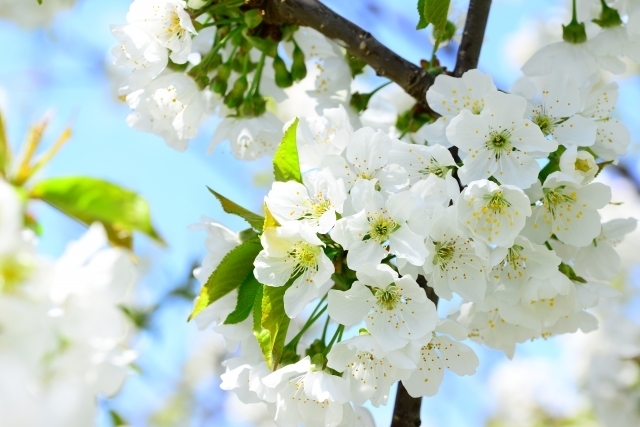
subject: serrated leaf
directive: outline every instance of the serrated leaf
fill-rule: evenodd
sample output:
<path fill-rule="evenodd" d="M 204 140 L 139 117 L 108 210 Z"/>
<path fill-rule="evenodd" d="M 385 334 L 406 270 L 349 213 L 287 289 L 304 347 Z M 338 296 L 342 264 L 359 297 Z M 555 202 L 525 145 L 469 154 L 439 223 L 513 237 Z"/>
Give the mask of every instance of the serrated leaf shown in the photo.
<path fill-rule="evenodd" d="M 423 17 L 426 22 L 433 24 L 434 28 L 438 34 L 444 34 L 447 20 L 448 11 L 450 3 L 450 0 L 424 0 L 423 7 Z"/>
<path fill-rule="evenodd" d="M 30 192 L 29 197 L 42 200 L 69 216 L 87 225 L 97 222 L 103 223 L 109 237 L 115 239 L 111 242 L 118 245 L 125 245 L 133 231 L 141 232 L 158 242 L 164 244 L 163 240 L 152 226 L 149 206 L 145 199 L 134 192 L 107 181 L 95 178 L 72 176 L 46 179 L 37 183 Z M 122 239 L 116 239 L 117 235 L 122 235 Z"/>
<path fill-rule="evenodd" d="M 193 310 L 188 320 L 192 319 L 206 307 L 240 286 L 243 281 L 253 269 L 253 263 L 258 254 L 263 249 L 259 241 L 252 240 L 240 244 L 230 251 L 223 259 L 202 288 L 200 294 L 195 302 Z"/>
<path fill-rule="evenodd" d="M 282 287 L 262 286 L 262 296 L 259 310 L 254 308 L 254 333 L 259 343 L 266 362 L 270 369 L 276 370 L 282 357 L 284 349 L 286 336 L 290 321 L 290 318 L 285 314 L 283 297 L 286 291 L 290 286 L 290 283 Z M 259 314 L 260 324 L 255 320 Z"/>
<path fill-rule="evenodd" d="M 242 218 L 248 223 L 256 230 L 261 231 L 265 220 L 265 218 L 246 209 L 232 201 L 223 196 L 217 192 L 208 187 L 207 188 L 216 198 L 220 203 L 224 211 L 227 213 L 236 215 Z"/>
<path fill-rule="evenodd" d="M 240 285 L 238 291 L 238 300 L 235 308 L 233 312 L 229 314 L 224 322 L 226 324 L 236 324 L 241 322 L 248 318 L 254 307 L 255 300 L 259 290 L 263 285 L 259 283 L 251 271 Z"/>
<path fill-rule="evenodd" d="M 282 141 L 278 147 L 274 156 L 273 161 L 275 179 L 282 182 L 293 181 L 302 183 L 297 146 L 297 127 L 299 119 L 297 117 L 285 132 Z"/>
<path fill-rule="evenodd" d="M 418 4 L 417 7 L 419 15 L 419 21 L 416 27 L 416 31 L 417 30 L 423 29 L 427 27 L 429 23 L 425 18 L 425 0 L 418 0 Z"/>

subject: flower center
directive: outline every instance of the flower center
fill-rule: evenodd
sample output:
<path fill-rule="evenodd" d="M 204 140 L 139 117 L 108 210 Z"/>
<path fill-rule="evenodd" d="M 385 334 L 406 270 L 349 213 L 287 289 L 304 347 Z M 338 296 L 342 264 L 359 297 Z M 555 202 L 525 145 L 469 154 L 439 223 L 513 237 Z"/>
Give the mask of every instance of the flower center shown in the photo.
<path fill-rule="evenodd" d="M 579 171 L 584 172 L 586 173 L 590 171 L 591 168 L 590 168 L 588 160 L 584 159 L 579 159 L 578 157 L 575 162 L 575 169 Z"/>
<path fill-rule="evenodd" d="M 490 131 L 489 139 L 486 143 L 486 148 L 494 152 L 494 155 L 497 161 L 503 154 L 507 154 L 512 151 L 513 147 L 510 140 L 511 134 L 508 130 L 504 130 L 500 131 Z"/>
<path fill-rule="evenodd" d="M 522 256 L 521 253 L 524 248 L 518 245 L 515 245 L 508 249 L 507 256 L 504 261 L 505 265 L 510 264 L 515 271 L 520 266 L 526 261 L 526 257 Z"/>
<path fill-rule="evenodd" d="M 305 200 L 305 202 L 309 207 L 308 211 L 304 213 L 301 219 L 308 218 L 318 218 L 331 209 L 332 205 L 330 200 L 325 200 L 323 193 L 318 193 L 314 199 Z"/>
<path fill-rule="evenodd" d="M 546 136 L 550 135 L 553 127 L 553 123 L 550 117 L 546 115 L 540 113 L 531 119 L 540 129 L 543 133 Z"/>
<path fill-rule="evenodd" d="M 397 222 L 390 218 L 387 218 L 383 216 L 379 216 L 374 218 L 369 217 L 368 219 L 370 226 L 369 233 L 365 235 L 364 240 L 372 239 L 381 244 L 388 240 L 390 235 L 395 231 L 401 227 Z"/>
<path fill-rule="evenodd" d="M 20 284 L 27 280 L 31 273 L 32 269 L 32 263 L 29 257 L 21 256 L 9 256 L 0 260 L 0 292 L 11 293 L 17 290 Z"/>
<path fill-rule="evenodd" d="M 425 175 L 433 174 L 441 178 L 445 177 L 450 168 L 447 166 L 441 166 L 435 159 L 431 158 L 428 166 L 423 169 L 419 170 L 418 172 Z"/>
<path fill-rule="evenodd" d="M 550 189 L 544 188 L 543 190 L 544 194 L 543 199 L 543 204 L 546 210 L 547 210 L 553 215 L 555 215 L 555 212 L 559 205 L 567 203 L 575 203 L 577 199 L 577 195 L 575 191 L 574 191 L 569 194 L 565 194 L 561 192 L 564 190 L 565 186 L 560 186 L 555 189 Z"/>
<path fill-rule="evenodd" d="M 478 115 L 482 112 L 484 105 L 484 104 L 483 100 L 475 100 L 472 105 L 471 108 L 471 112 L 476 115 Z"/>
<path fill-rule="evenodd" d="M 433 265 L 439 265 L 443 269 L 445 269 L 448 263 L 453 257 L 455 253 L 455 245 L 451 242 L 434 242 L 435 246 L 435 255 L 433 261 Z"/>
<path fill-rule="evenodd" d="M 397 305 L 401 302 L 402 297 L 399 293 L 395 284 L 391 284 L 384 289 L 378 288 L 375 292 L 376 302 L 378 306 L 387 310 L 391 310 L 395 309 Z"/>
<path fill-rule="evenodd" d="M 180 35 L 180 33 L 184 31 L 184 30 L 181 25 L 180 18 L 179 14 L 175 11 L 171 12 L 170 13 L 168 19 L 167 34 L 176 34 Z"/>
<path fill-rule="evenodd" d="M 490 210 L 495 213 L 504 213 L 504 209 L 505 209 L 511 206 L 511 203 L 506 200 L 503 195 L 502 191 L 496 191 L 496 192 L 484 195 L 484 199 L 486 203 L 483 208 L 483 213 L 486 213 L 487 210 Z"/>
<path fill-rule="evenodd" d="M 310 269 L 317 269 L 317 259 L 320 252 L 320 247 L 314 246 L 307 243 L 302 243 L 293 248 L 293 250 L 288 254 L 295 260 L 296 266 L 293 273 L 294 275 Z"/>

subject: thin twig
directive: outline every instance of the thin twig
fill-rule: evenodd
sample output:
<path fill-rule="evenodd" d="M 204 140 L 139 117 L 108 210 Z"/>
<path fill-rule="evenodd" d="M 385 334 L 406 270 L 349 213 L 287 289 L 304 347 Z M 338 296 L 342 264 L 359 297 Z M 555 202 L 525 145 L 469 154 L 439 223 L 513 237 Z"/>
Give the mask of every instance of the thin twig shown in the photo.
<path fill-rule="evenodd" d="M 467 71 L 471 69 L 477 68 L 479 58 L 491 4 L 491 0 L 471 0 L 469 5 L 467 17 L 461 43 L 458 51 L 456 65 L 454 72 L 454 77 L 460 77 Z"/>

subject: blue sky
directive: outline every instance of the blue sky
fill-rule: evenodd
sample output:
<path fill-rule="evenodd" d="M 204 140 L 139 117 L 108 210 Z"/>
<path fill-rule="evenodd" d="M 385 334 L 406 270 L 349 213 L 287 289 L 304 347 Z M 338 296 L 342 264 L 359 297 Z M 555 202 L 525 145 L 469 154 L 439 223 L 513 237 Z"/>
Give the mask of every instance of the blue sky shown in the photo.
<path fill-rule="evenodd" d="M 136 294 L 141 304 L 152 304 L 187 277 L 191 264 L 203 256 L 203 234 L 187 230 L 188 226 L 199 221 L 201 215 L 207 215 L 235 230 L 244 226 L 239 220 L 224 215 L 204 186 L 209 186 L 257 212 L 266 189 L 252 186 L 253 175 L 269 168 L 268 161 L 249 163 L 236 161 L 226 145 L 219 146 L 211 157 L 204 154 L 216 124 L 214 120 L 207 123 L 184 154 L 171 150 L 158 137 L 129 129 L 124 120 L 129 109 L 114 98 L 105 73 L 105 62 L 113 42 L 108 25 L 123 23 L 130 0 L 80 0 L 76 8 L 58 16 L 51 28 L 28 33 L 11 23 L 0 21 L 0 39 L 4 42 L 0 70 L 0 87 L 6 92 L 7 108 L 5 112 L 11 140 L 15 144 L 20 141 L 28 125 L 52 108 L 57 113 L 45 140 L 51 143 L 68 122 L 73 124 L 74 137 L 41 176 L 89 175 L 111 180 L 141 193 L 151 203 L 154 222 L 168 244 L 168 248 L 159 248 L 143 237 L 136 238 L 136 251 L 152 265 Z M 143 334 L 137 343 L 141 356 L 138 362 L 145 374 L 131 379 L 117 399 L 104 405 L 117 407 L 136 426 L 143 426 L 145 415 L 159 405 L 178 380 L 186 349 L 197 333 L 194 326 L 185 322 L 190 306 L 187 302 L 174 301 L 167 304 L 156 317 L 153 331 Z M 415 0 L 390 0 L 351 2 L 331 0 L 326 4 L 372 33 L 385 44 L 413 62 L 431 56 L 427 32 L 413 32 L 416 23 Z M 493 406 L 484 390 L 492 366 L 505 359 L 500 353 L 478 348 L 481 366 L 477 376 L 461 378 L 448 374 L 437 397 L 425 399 L 423 406 L 424 425 L 480 427 Z M 503 47 L 507 38 L 522 25 L 526 16 L 533 14 L 545 15 L 556 2 L 549 0 L 536 1 L 496 0 L 491 14 L 479 68 L 493 74 L 498 86 L 507 89 L 518 76 L 505 64 Z M 67 242 L 80 236 L 85 228 L 44 206 L 32 205 L 44 228 L 41 250 L 53 256 L 59 254 Z M 640 135 L 640 121 L 631 122 L 633 110 L 625 107 L 640 99 L 640 87 L 637 75 L 622 81 L 620 94 L 621 116 L 631 126 L 633 141 Z M 517 358 L 540 353 L 554 358 L 558 351 L 553 341 L 523 345 Z M 389 408 L 374 411 L 382 426 L 389 424 Z M 453 66 L 453 52 L 445 49 L 442 62 Z M 220 417 L 217 425 L 236 426 L 230 418 Z M 221 393 L 210 387 L 211 399 L 221 399 Z"/>

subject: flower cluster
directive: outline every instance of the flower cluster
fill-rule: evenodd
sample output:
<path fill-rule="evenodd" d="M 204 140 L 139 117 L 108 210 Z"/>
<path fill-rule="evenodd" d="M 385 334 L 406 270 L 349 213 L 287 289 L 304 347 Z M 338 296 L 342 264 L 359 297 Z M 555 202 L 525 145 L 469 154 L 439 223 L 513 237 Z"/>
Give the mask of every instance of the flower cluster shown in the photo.
<path fill-rule="evenodd" d="M 205 262 L 207 274 L 197 273 L 205 287 L 198 306 L 224 264 L 250 244 L 255 246 L 253 267 L 238 289 L 215 301 L 198 316 L 200 327 L 212 324 L 235 345 L 240 341 L 243 355 L 228 361 L 222 388 L 236 392 L 245 402 L 267 402 L 279 426 L 316 425 L 351 425 L 367 400 L 374 406 L 387 404 L 390 387 L 400 379 L 412 397 L 436 395 L 446 368 L 459 375 L 473 375 L 479 362 L 472 348 L 461 342 L 468 337 L 512 356 L 517 343 L 558 334 L 596 329 L 597 320 L 586 310 L 597 305 L 600 298 L 617 294 L 605 281 L 614 276 L 620 261 L 613 247 L 627 233 L 635 228 L 635 220 L 618 220 L 602 225 L 598 211 L 611 201 L 610 187 L 593 180 L 603 166 L 625 151 L 629 141 L 623 126 L 601 138 L 615 103 L 616 86 L 579 85 L 561 74 L 522 79 L 509 94 L 498 91 L 489 76 L 473 69 L 460 78 L 439 75 L 427 94 L 430 107 L 442 117 L 427 127 L 433 141 L 427 145 L 409 144 L 368 126 L 354 130 L 344 108 L 326 109 L 321 117 L 300 117 L 286 133 L 295 132 L 295 150 L 300 176 L 276 181 L 265 198 L 266 221 L 244 237 L 209 222 L 212 259 Z M 456 295 L 463 300 L 459 312 L 439 319 L 433 299 L 426 298 L 428 287 L 440 298 L 450 300 Z M 249 280 L 255 280 L 263 301 L 251 302 L 241 323 L 229 319 L 243 305 Z M 281 303 L 284 332 L 269 327 L 276 304 Z M 322 332 L 313 328 L 315 321 L 326 319 Z M 315 301 L 316 307 L 309 315 L 309 304 Z"/>
<path fill-rule="evenodd" d="M 23 223 L 23 203 L 16 189 L 0 179 L 0 399 L 3 424 L 15 426 L 85 426 L 93 424 L 98 411 L 96 400 L 97 395 L 111 396 L 119 390 L 128 375 L 128 366 L 135 358 L 135 352 L 127 348 L 126 340 L 132 325 L 120 307 L 136 279 L 137 273 L 129 252 L 107 247 L 106 233 L 97 223 L 77 242 L 70 244 L 62 256 L 53 263 L 35 252 L 35 236 Z"/>
<path fill-rule="evenodd" d="M 262 24 L 262 15 L 258 9 L 248 11 L 238 9 L 244 2 L 234 0 L 207 2 L 196 7 L 196 2 L 187 3 L 182 0 L 134 0 L 130 7 L 126 25 L 112 25 L 111 30 L 118 43 L 112 50 L 115 65 L 130 68 L 130 73 L 120 85 L 119 94 L 133 110 L 126 122 L 136 129 L 157 134 L 170 146 L 179 150 L 185 150 L 189 140 L 197 136 L 199 124 L 211 113 L 223 119 L 213 136 L 210 151 L 222 142 L 229 140 L 233 154 L 240 159 L 251 160 L 273 154 L 280 139 L 284 122 L 295 116 L 282 110 L 267 109 L 268 100 L 283 102 L 290 95 L 284 90 L 294 85 L 296 90 L 313 101 L 319 111 L 348 101 L 351 79 L 349 66 L 342 52 L 336 44 L 309 28 L 274 30 Z"/>

